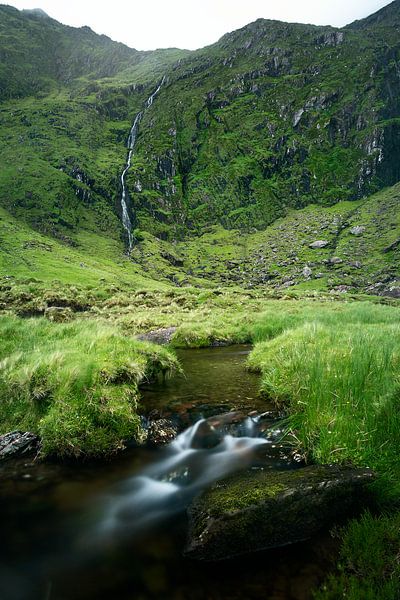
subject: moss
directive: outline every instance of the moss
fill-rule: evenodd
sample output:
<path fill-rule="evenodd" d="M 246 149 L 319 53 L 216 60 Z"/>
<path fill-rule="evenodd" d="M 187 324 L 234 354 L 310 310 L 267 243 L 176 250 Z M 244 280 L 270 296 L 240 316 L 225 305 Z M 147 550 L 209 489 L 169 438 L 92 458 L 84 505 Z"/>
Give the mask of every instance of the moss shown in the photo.
<path fill-rule="evenodd" d="M 248 486 L 249 480 L 248 476 L 244 474 L 214 488 L 210 494 L 205 494 L 204 498 L 207 503 L 211 500 L 211 505 L 209 506 L 210 514 L 217 516 L 223 513 L 242 509 L 274 497 L 280 492 L 284 491 L 286 487 L 285 483 L 281 482 L 280 477 L 268 479 L 268 485 L 265 484 L 265 479 L 261 473 L 259 477 L 251 477 L 251 487 Z"/>

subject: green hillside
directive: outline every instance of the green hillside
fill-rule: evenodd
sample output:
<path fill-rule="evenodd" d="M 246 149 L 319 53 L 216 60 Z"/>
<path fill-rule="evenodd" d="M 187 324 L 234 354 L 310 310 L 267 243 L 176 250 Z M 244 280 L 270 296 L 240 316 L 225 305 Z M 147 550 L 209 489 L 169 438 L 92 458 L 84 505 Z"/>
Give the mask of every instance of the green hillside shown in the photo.
<path fill-rule="evenodd" d="M 374 16 L 342 29 L 259 20 L 222 38 L 216 44 L 192 53 L 173 49 L 141 53 L 84 28 L 77 29 L 65 26 L 40 13 L 0 6 L 0 141 L 2 165 L 0 172 L 0 203 L 24 240 L 23 250 L 16 250 L 16 264 L 30 264 L 29 228 L 64 246 L 66 255 L 91 256 L 113 263 L 123 262 L 127 238 L 121 222 L 121 176 L 126 160 L 126 145 L 132 122 L 165 75 L 164 83 L 152 106 L 144 111 L 127 182 L 129 193 L 128 210 L 135 235 L 132 272 L 178 284 L 214 284 L 332 289 L 342 286 L 382 293 L 397 285 L 398 193 L 396 186 L 369 200 L 369 196 L 400 181 L 398 133 L 400 115 L 397 64 L 400 48 L 394 24 L 400 13 L 400 3 L 396 1 Z M 14 243 L 3 226 L 2 273 L 11 273 L 6 247 Z M 36 252 L 32 268 L 38 273 L 46 271 L 47 255 Z M 324 250 L 311 250 L 308 245 L 321 239 L 329 242 Z M 349 234 L 352 226 L 366 227 L 360 235 Z"/>

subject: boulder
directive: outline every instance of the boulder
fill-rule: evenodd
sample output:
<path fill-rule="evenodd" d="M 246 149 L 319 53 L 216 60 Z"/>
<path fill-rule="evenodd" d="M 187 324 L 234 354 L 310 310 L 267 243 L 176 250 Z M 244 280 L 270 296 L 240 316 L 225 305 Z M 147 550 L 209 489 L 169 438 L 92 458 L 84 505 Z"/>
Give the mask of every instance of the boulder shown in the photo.
<path fill-rule="evenodd" d="M 317 240 L 310 244 L 309 243 L 309 247 L 313 249 L 320 249 L 326 247 L 329 243 L 329 241 L 325 240 Z"/>
<path fill-rule="evenodd" d="M 256 551 L 288 545 L 308 539 L 322 529 L 331 526 L 338 520 L 352 513 L 358 508 L 365 494 L 365 488 L 374 478 L 373 472 L 368 469 L 334 466 L 311 466 L 296 470 L 278 471 L 250 470 L 217 483 L 195 500 L 189 508 L 189 532 L 185 555 L 194 559 L 209 561 L 221 560 Z"/>
<path fill-rule="evenodd" d="M 161 345 L 170 344 L 172 337 L 176 331 L 177 327 L 170 327 L 168 328 L 163 328 L 155 330 L 142 334 L 138 335 L 137 338 L 142 341 L 147 341 Z"/>
<path fill-rule="evenodd" d="M 12 458 L 38 452 L 40 445 L 40 441 L 39 437 L 32 433 L 28 432 L 15 431 L 0 436 L 0 459 Z"/>
<path fill-rule="evenodd" d="M 333 265 L 338 264 L 339 264 L 343 263 L 343 259 L 342 259 L 339 257 L 334 256 L 329 259 L 329 263 Z"/>

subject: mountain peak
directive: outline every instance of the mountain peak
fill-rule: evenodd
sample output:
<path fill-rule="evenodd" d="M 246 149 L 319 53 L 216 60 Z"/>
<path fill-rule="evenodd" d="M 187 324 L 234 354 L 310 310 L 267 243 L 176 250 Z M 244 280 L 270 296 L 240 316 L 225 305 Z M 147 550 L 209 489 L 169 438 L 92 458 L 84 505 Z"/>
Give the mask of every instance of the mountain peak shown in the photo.
<path fill-rule="evenodd" d="M 350 24 L 347 28 L 360 29 L 376 26 L 400 26 L 400 0 L 395 0 L 383 8 L 362 20 L 358 20 Z"/>
<path fill-rule="evenodd" d="M 49 18 L 49 16 L 45 11 L 40 8 L 35 8 L 31 9 L 23 9 L 22 12 L 28 15 L 30 15 L 45 18 Z"/>

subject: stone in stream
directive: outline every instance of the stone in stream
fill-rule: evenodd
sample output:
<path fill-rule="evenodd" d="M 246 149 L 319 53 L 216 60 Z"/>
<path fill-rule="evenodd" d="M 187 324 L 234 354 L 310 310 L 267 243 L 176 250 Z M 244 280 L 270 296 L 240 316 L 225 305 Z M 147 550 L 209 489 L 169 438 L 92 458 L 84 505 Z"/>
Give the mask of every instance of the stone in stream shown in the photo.
<path fill-rule="evenodd" d="M 40 441 L 39 437 L 32 433 L 28 432 L 15 431 L 0 436 L 0 459 L 12 458 L 38 452 L 40 445 Z"/>
<path fill-rule="evenodd" d="M 148 445 L 152 446 L 156 446 L 168 444 L 175 439 L 178 433 L 177 427 L 168 419 L 161 418 L 150 421 L 147 432 L 147 437 L 146 441 Z"/>
<path fill-rule="evenodd" d="M 221 560 L 256 551 L 283 546 L 308 539 L 322 529 L 331 526 L 338 520 L 352 513 L 362 502 L 366 486 L 375 479 L 373 472 L 367 469 L 335 466 L 311 466 L 291 471 L 274 471 L 252 470 L 236 475 L 216 484 L 193 501 L 189 509 L 189 535 L 184 555 L 194 559 L 209 561 Z"/>

